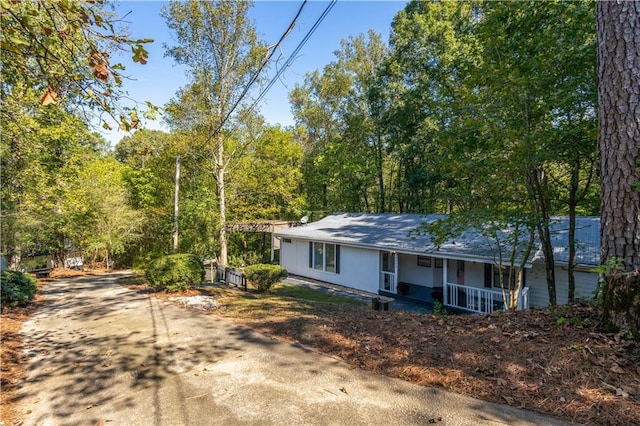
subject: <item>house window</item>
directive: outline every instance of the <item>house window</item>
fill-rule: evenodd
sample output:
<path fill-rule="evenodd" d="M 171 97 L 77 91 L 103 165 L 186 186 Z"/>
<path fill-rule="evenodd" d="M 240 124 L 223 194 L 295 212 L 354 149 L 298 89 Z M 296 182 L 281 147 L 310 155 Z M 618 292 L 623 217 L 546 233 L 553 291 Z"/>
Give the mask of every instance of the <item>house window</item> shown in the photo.
<path fill-rule="evenodd" d="M 309 268 L 332 273 L 339 273 L 340 246 L 333 244 L 318 242 L 309 242 Z"/>
<path fill-rule="evenodd" d="M 417 256 L 417 264 L 418 266 L 427 267 L 431 267 L 432 263 L 432 259 L 431 257 L 423 256 Z"/>
<path fill-rule="evenodd" d="M 283 243 L 290 243 L 293 241 L 289 238 L 283 238 Z"/>

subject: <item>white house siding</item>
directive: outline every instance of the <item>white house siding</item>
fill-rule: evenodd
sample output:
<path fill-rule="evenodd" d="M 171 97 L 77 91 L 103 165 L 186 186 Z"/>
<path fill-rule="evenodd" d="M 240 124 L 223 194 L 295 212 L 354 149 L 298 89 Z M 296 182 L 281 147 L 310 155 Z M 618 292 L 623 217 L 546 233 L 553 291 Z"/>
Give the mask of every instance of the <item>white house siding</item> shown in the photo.
<path fill-rule="evenodd" d="M 590 272 L 575 272 L 575 282 L 576 286 L 575 293 L 575 298 L 593 298 L 593 293 L 597 286 L 598 274 Z M 568 303 L 568 277 L 566 268 L 560 267 L 555 267 L 556 287 L 556 296 L 558 304 L 564 304 Z"/>
<path fill-rule="evenodd" d="M 434 273 L 433 262 L 431 267 L 417 266 L 417 255 L 399 254 L 398 261 L 399 259 L 399 282 L 406 282 L 412 284 L 429 287 L 433 287 L 434 277 Z M 442 274 L 442 269 L 437 269 L 438 273 Z"/>
<path fill-rule="evenodd" d="M 545 274 L 544 264 L 540 262 L 536 262 L 531 270 L 527 270 L 526 283 L 529 288 L 529 298 L 531 307 L 544 307 L 549 305 L 548 293 Z M 588 298 L 593 296 L 593 293 L 597 286 L 598 274 L 590 272 L 575 272 L 576 288 L 576 298 Z M 556 301 L 559 305 L 568 303 L 568 277 L 566 268 L 559 266 L 555 266 L 556 292 Z"/>
<path fill-rule="evenodd" d="M 403 282 L 430 287 L 438 286 L 442 286 L 442 280 L 443 268 L 434 268 L 435 261 L 432 257 L 432 267 L 417 266 L 417 255 L 399 254 L 399 282 Z M 448 282 L 462 284 L 480 288 L 484 288 L 484 264 L 475 262 L 464 261 L 464 276 L 458 277 L 457 260 L 448 260 Z"/>
<path fill-rule="evenodd" d="M 465 261 L 463 275 L 461 276 L 458 275 L 458 260 L 448 260 L 448 283 L 461 284 L 474 287 L 484 288 L 484 263 L 471 262 Z"/>
<path fill-rule="evenodd" d="M 281 242 L 280 263 L 289 273 L 365 291 L 377 294 L 379 283 L 379 251 L 352 247 L 340 245 L 340 272 L 336 274 L 315 269 L 309 267 L 309 241 L 292 239 L 291 243 Z"/>

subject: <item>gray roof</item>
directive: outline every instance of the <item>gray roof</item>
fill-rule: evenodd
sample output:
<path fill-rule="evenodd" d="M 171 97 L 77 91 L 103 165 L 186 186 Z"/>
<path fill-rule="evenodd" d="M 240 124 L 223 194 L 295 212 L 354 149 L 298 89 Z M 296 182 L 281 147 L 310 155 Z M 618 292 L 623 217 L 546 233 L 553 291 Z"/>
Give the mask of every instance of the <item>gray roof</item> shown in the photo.
<path fill-rule="evenodd" d="M 461 235 L 438 246 L 433 242 L 431 236 L 425 232 L 415 232 L 419 227 L 447 217 L 447 215 L 335 213 L 318 221 L 276 232 L 274 235 L 290 238 L 329 242 L 340 244 L 439 257 L 496 261 L 498 252 L 495 243 L 476 229 L 470 228 L 464 231 Z M 577 264 L 599 265 L 600 236 L 599 227 L 600 221 L 599 217 L 578 217 L 576 220 Z M 568 217 L 553 217 L 551 223 L 554 252 L 554 261 L 562 263 L 568 263 Z M 543 259 L 542 251 L 537 247 L 532 252 L 531 263 Z M 506 238 L 512 231 L 509 227 L 500 231 L 501 238 Z M 504 258 L 509 253 L 503 253 Z"/>

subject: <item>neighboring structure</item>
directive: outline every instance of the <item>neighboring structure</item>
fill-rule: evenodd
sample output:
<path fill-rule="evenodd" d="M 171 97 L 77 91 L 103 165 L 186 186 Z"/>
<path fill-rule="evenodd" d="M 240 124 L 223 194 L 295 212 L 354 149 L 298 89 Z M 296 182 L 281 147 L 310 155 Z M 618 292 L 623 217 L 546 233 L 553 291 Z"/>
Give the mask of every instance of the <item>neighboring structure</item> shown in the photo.
<path fill-rule="evenodd" d="M 270 258 L 273 263 L 274 257 L 274 252 L 279 249 L 279 240 L 273 239 L 273 233 L 280 230 L 301 225 L 301 222 L 297 221 L 267 220 L 255 222 L 244 222 L 229 224 L 228 229 L 229 232 L 238 232 L 259 233 L 263 233 L 263 241 L 262 246 L 265 246 L 266 233 L 272 233 L 271 244 L 271 253 Z"/>
<path fill-rule="evenodd" d="M 415 232 L 421 226 L 447 217 L 442 215 L 391 214 L 333 214 L 319 221 L 293 228 L 275 231 L 273 236 L 280 240 L 280 263 L 289 273 L 382 295 L 399 295 L 427 302 L 439 299 L 446 306 L 474 312 L 488 312 L 503 308 L 503 293 L 500 286 L 500 274 L 508 274 L 508 261 L 500 262 L 495 243 L 473 229 L 466 230 L 460 237 L 437 246 L 426 232 Z M 590 297 L 596 288 L 598 277 L 592 270 L 599 263 L 599 217 L 578 217 L 576 228 L 577 253 L 575 278 L 576 282 L 576 297 Z M 542 252 L 535 247 L 525 269 L 524 286 L 519 296 L 518 305 L 520 309 L 549 305 Z M 568 217 L 555 217 L 552 224 L 557 295 L 557 304 L 565 304 L 568 299 Z M 509 233 L 508 229 L 503 231 L 503 237 Z"/>

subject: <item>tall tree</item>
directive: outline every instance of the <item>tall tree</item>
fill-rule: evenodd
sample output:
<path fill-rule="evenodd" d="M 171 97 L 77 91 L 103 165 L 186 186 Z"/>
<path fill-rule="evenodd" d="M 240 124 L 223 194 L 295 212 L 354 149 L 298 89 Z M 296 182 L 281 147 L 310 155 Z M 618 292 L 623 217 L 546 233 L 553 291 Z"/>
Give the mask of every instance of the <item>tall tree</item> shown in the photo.
<path fill-rule="evenodd" d="M 606 326 L 615 329 L 623 323 L 622 317 L 634 333 L 640 333 L 640 26 L 640 2 L 599 1 L 597 5 L 597 28 L 599 65 L 598 70 L 599 120 L 600 128 L 599 141 L 601 157 L 601 264 L 611 266 L 604 278 L 603 295 L 604 321 Z"/>
<path fill-rule="evenodd" d="M 178 93 L 178 98 L 175 103 L 180 107 L 170 109 L 174 127 L 198 131 L 199 137 L 195 141 L 198 148 L 206 151 L 211 159 L 211 168 L 216 184 L 219 209 L 219 241 L 220 247 L 219 264 L 227 265 L 227 203 L 225 179 L 233 152 L 227 152 L 228 139 L 233 129 L 235 108 L 241 103 L 248 87 L 256 76 L 265 59 L 266 47 L 258 41 L 255 30 L 247 15 L 251 2 L 206 2 L 191 0 L 184 2 L 171 1 L 162 13 L 178 44 L 167 48 L 167 54 L 180 64 L 186 65 L 189 69 L 190 83 Z"/>
<path fill-rule="evenodd" d="M 624 262 L 624 269 L 629 270 L 640 268 L 640 120 L 640 1 L 599 1 L 597 7 L 597 25 L 599 62 L 598 73 L 599 117 L 600 127 L 599 142 L 601 158 L 601 245 L 601 263 L 606 264 L 611 258 Z"/>
<path fill-rule="evenodd" d="M 0 200 L 2 211 L 0 222 L 2 229 L 2 253 L 11 257 L 38 251 L 51 251 L 59 262 L 64 254 L 65 231 L 74 219 L 62 211 L 61 206 L 69 196 L 69 189 L 77 177 L 81 163 L 98 155 L 103 143 L 78 117 L 63 110 L 57 105 L 51 105 L 44 108 L 33 107 L 29 102 L 37 102 L 38 92 L 26 88 L 22 93 L 24 104 L 11 99 L 3 100 L 3 110 L 14 118 L 10 121 L 2 120 L 2 142 L 0 146 Z"/>
<path fill-rule="evenodd" d="M 144 219 L 141 213 L 133 209 L 130 202 L 130 196 L 124 180 L 124 167 L 118 163 L 112 155 L 95 158 L 83 164 L 68 197 L 62 208 L 68 214 L 74 216 L 73 226 L 68 228 L 66 234 L 76 247 L 84 251 L 93 262 L 99 260 L 103 261 L 106 267 L 110 267 L 114 256 L 124 253 L 136 239 L 140 237 L 140 232 Z"/>
<path fill-rule="evenodd" d="M 531 207 L 544 257 L 549 301 L 552 305 L 556 303 L 555 271 L 551 230 L 553 213 L 566 209 L 559 201 L 560 182 L 570 182 L 558 175 L 557 170 L 566 169 L 567 162 L 579 174 L 580 161 L 589 158 L 593 161 L 595 149 L 593 130 L 595 123 L 594 35 L 589 26 L 593 13 L 593 5 L 588 3 L 556 2 L 488 2 L 483 5 L 478 31 L 484 46 L 483 63 L 474 79 L 480 89 L 483 115 L 491 121 L 491 136 L 494 141 L 500 141 L 512 164 L 519 167 L 518 176 L 526 191 L 520 195 Z M 539 28 L 546 28 L 541 34 Z"/>
<path fill-rule="evenodd" d="M 308 197 L 313 210 L 385 211 L 385 140 L 378 125 L 380 108 L 376 108 L 380 92 L 377 78 L 380 67 L 386 56 L 386 47 L 377 33 L 370 31 L 367 35 L 363 34 L 341 41 L 341 49 L 335 52 L 337 60 L 325 66 L 323 70 L 308 74 L 303 85 L 298 85 L 291 95 L 294 115 L 298 124 L 303 126 L 307 134 L 306 140 L 305 179 Z"/>
<path fill-rule="evenodd" d="M 3 104 L 0 113 L 1 166 L 2 250 L 5 254 L 36 249 L 54 251 L 60 258 L 64 244 L 65 230 L 71 229 L 73 218 L 66 215 L 61 207 L 77 175 L 79 163 L 96 156 L 103 142 L 90 132 L 86 124 L 91 120 L 109 128 L 108 122 L 115 121 L 124 129 L 135 128 L 139 121 L 137 108 L 122 108 L 118 102 L 123 92 L 121 85 L 126 77 L 123 66 L 112 59 L 120 51 L 133 51 L 133 61 L 143 64 L 147 61 L 147 53 L 142 45 L 152 41 L 131 39 L 121 21 L 111 10 L 109 1 L 57 1 L 31 0 L 27 1 L 2 1 L 0 17 L 0 48 L 2 67 L 0 75 L 0 95 Z"/>
<path fill-rule="evenodd" d="M 469 67 L 477 64 L 480 49 L 473 31 L 477 6 L 470 2 L 430 2 L 412 1 L 394 18 L 390 38 L 390 57 L 386 64 L 382 80 L 388 107 L 385 113 L 385 131 L 388 135 L 390 147 L 399 167 L 398 178 L 394 193 L 394 210 L 409 212 L 442 212 L 451 210 L 452 196 L 446 174 L 452 163 L 466 164 L 471 157 L 456 156 L 446 145 L 450 139 L 446 134 L 464 116 L 470 117 L 469 111 L 465 110 L 467 93 L 463 80 Z M 457 149 L 456 154 L 464 154 L 465 150 Z M 460 143 L 463 138 L 456 138 Z"/>

